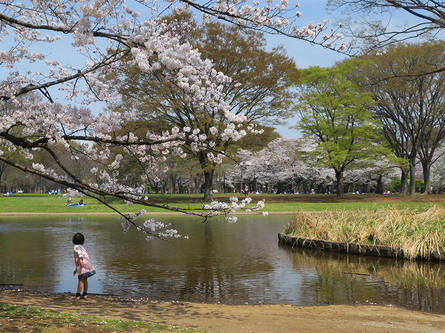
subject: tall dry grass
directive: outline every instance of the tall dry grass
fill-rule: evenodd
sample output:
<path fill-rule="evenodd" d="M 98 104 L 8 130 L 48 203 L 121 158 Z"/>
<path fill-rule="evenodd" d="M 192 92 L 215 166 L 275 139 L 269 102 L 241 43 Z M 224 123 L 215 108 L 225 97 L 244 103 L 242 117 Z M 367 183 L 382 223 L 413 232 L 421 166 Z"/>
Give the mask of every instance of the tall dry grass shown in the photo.
<path fill-rule="evenodd" d="M 305 238 L 371 245 L 383 245 L 402 249 L 406 257 L 412 259 L 418 256 L 427 257 L 434 251 L 445 253 L 445 208 L 433 206 L 427 210 L 419 210 L 407 209 L 403 210 L 389 209 L 374 211 L 361 210 L 357 211 L 346 211 L 342 210 L 334 211 L 312 212 L 299 211 L 295 213 L 291 221 L 287 226 L 284 232 L 289 235 Z"/>

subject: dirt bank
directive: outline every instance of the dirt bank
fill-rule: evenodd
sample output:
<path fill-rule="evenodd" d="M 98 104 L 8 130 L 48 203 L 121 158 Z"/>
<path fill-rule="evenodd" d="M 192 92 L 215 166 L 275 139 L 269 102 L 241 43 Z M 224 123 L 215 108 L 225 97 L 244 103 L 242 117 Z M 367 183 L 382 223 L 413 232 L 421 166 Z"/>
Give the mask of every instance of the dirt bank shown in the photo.
<path fill-rule="evenodd" d="M 426 332 L 445 332 L 445 315 L 417 312 L 389 306 L 348 306 L 338 305 L 334 306 L 306 307 L 286 305 L 231 305 L 166 302 L 124 299 L 119 297 L 93 296 L 79 301 L 74 299 L 72 295 L 62 294 L 43 294 L 19 291 L 6 290 L 0 292 L 0 302 L 12 305 L 29 305 L 62 312 L 117 319 L 123 319 L 154 322 L 202 329 L 214 332 L 254 332 L 258 333 L 277 332 Z"/>

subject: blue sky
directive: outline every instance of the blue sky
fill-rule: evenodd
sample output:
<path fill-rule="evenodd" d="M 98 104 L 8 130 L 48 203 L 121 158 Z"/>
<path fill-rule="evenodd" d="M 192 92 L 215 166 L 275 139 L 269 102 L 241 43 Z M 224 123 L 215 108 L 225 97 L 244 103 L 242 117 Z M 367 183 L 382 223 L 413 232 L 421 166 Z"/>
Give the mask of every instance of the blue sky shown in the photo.
<path fill-rule="evenodd" d="M 286 37 L 274 36 L 268 36 L 267 39 L 268 47 L 273 47 L 279 45 L 283 45 L 285 48 L 289 57 L 293 58 L 298 68 L 306 68 L 312 66 L 328 67 L 333 65 L 338 61 L 347 58 L 343 55 L 334 51 L 325 49 L 320 46 L 316 46 L 300 40 L 292 39 Z M 289 126 L 294 126 L 297 120 L 296 118 L 292 118 L 287 120 L 286 119 L 287 125 L 281 126 L 275 126 L 280 135 L 286 138 L 296 138 L 302 135 L 295 129 L 289 129 Z"/>
<path fill-rule="evenodd" d="M 320 46 L 313 45 L 307 42 L 282 36 L 272 35 L 266 35 L 267 47 L 272 48 L 279 45 L 283 45 L 289 57 L 293 58 L 298 68 L 306 68 L 312 66 L 328 67 L 333 65 L 338 61 L 345 59 L 345 56 L 334 51 L 325 49 Z M 330 19 L 330 24 L 335 28 L 338 22 L 334 15 L 331 15 L 326 12 L 326 0 L 302 0 L 300 9 L 302 16 L 295 22 L 305 26 L 310 22 L 316 23 L 321 22 L 325 19 Z M 281 126 L 275 126 L 280 135 L 287 138 L 296 138 L 302 135 L 295 129 L 289 129 L 289 126 L 293 126 L 297 123 L 297 118 L 286 119 L 287 125 Z"/>

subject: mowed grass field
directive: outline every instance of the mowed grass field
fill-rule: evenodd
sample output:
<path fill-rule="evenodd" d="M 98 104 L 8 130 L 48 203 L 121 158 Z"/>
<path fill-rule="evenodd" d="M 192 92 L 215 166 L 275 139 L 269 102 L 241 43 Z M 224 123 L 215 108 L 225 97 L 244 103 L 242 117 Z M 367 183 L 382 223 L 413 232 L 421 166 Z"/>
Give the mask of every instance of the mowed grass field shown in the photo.
<path fill-rule="evenodd" d="M 413 197 L 397 195 L 376 195 L 372 194 L 362 195 L 347 195 L 343 198 L 339 199 L 332 195 L 303 195 L 251 194 L 253 204 L 259 200 L 265 200 L 266 204 L 264 211 L 271 213 L 287 213 L 291 214 L 296 211 L 349 210 L 363 209 L 368 210 L 378 210 L 391 207 L 396 209 L 415 208 L 428 208 L 432 206 L 445 207 L 445 195 L 417 195 Z M 0 213 L 50 213 L 75 214 L 112 213 L 112 210 L 96 200 L 85 196 L 83 200 L 88 205 L 84 207 L 65 207 L 66 199 L 60 195 L 36 194 L 15 194 L 11 197 L 0 196 Z M 156 213 L 170 212 L 161 207 L 165 205 L 184 209 L 201 210 L 203 203 L 202 194 L 149 194 L 146 202 L 159 206 L 154 207 L 139 205 L 128 206 L 123 201 L 105 197 L 106 202 L 122 212 L 134 212 L 143 208 L 149 212 Z M 231 193 L 232 194 L 216 194 L 215 199 L 221 201 L 228 201 L 231 196 L 237 196 L 241 199 L 244 195 Z M 76 202 L 81 199 L 77 197 L 71 201 Z"/>

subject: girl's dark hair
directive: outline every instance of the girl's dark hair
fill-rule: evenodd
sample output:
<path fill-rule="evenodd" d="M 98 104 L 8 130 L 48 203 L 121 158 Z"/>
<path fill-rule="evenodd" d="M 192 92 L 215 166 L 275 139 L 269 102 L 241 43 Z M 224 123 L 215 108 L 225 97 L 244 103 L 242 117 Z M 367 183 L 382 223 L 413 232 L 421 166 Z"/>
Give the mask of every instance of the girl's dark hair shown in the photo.
<path fill-rule="evenodd" d="M 73 238 L 73 244 L 78 245 L 83 245 L 84 241 L 84 237 L 83 234 L 79 233 L 76 233 Z"/>

